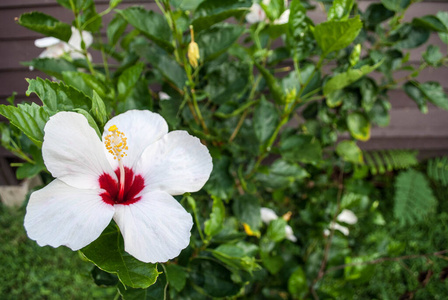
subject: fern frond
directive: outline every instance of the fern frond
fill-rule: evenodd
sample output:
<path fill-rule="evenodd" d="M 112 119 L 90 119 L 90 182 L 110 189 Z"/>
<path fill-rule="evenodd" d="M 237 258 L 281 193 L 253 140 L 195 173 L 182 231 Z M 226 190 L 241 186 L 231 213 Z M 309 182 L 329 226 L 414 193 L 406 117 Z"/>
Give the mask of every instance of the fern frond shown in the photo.
<path fill-rule="evenodd" d="M 400 174 L 396 177 L 395 186 L 394 209 L 394 215 L 399 221 L 401 225 L 412 224 L 418 221 L 420 221 L 429 214 L 434 211 L 437 204 L 437 201 L 433 194 L 433 193 L 425 176 L 421 173 L 410 168 L 409 170 L 400 172 Z"/>
<path fill-rule="evenodd" d="M 435 181 L 442 184 L 443 186 L 447 186 L 448 184 L 448 158 L 446 157 L 438 157 L 440 158 L 435 158 L 428 161 L 427 172 L 428 176 Z"/>
<path fill-rule="evenodd" d="M 370 171 L 374 175 L 379 174 L 383 174 L 387 171 L 397 170 L 404 169 L 414 166 L 418 164 L 417 156 L 419 151 L 411 150 L 381 150 L 379 151 L 363 151 L 363 155 L 365 159 L 366 166 L 368 166 Z"/>

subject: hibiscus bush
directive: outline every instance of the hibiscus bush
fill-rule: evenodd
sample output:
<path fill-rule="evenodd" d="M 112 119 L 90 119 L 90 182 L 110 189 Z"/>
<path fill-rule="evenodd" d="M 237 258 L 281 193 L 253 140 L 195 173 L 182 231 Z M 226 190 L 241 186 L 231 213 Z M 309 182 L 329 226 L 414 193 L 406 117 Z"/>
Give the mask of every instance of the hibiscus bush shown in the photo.
<path fill-rule="evenodd" d="M 118 297 L 125 299 L 201 299 L 233 297 L 261 299 L 341 299 L 378 297 L 391 292 L 392 296 L 437 295 L 446 285 L 429 284 L 434 273 L 446 278 L 446 214 L 436 214 L 440 188 L 447 185 L 447 159 L 436 159 L 418 167 L 416 151 L 400 150 L 365 152 L 357 144 L 370 139 L 371 127 L 389 125 L 390 90 L 402 89 L 424 114 L 428 102 L 448 111 L 448 98 L 439 82 L 418 82 L 420 71 L 447 65 L 447 58 L 436 45 L 428 45 L 418 65 L 409 61 L 411 49 L 424 45 L 432 34 L 437 34 L 444 43 L 448 43 L 448 13 L 444 12 L 403 21 L 407 11 L 416 0 L 384 0 L 372 3 L 362 12 L 355 0 L 293 1 L 207 0 L 156 0 L 151 8 L 119 6 L 121 0 L 111 0 L 107 9 L 98 13 L 93 0 L 57 0 L 64 8 L 73 11 L 72 25 L 40 12 L 24 13 L 16 23 L 47 36 L 36 41 L 36 47 L 45 48 L 40 56 L 24 64 L 48 74 L 48 78 L 28 79 L 27 95 L 36 94 L 40 103 L 27 103 L 0 105 L 0 113 L 11 122 L 1 126 L 2 145 L 24 161 L 16 166 L 19 180 L 40 174 L 47 186 L 31 193 L 24 222 L 28 236 L 42 246 L 67 246 L 93 265 L 92 278 L 100 286 L 117 286 Z M 317 24 L 309 16 L 309 11 L 324 9 L 327 20 Z M 429 217 L 444 225 L 437 230 L 427 226 Z M 387 291 L 381 285 L 386 277 L 389 285 Z"/>

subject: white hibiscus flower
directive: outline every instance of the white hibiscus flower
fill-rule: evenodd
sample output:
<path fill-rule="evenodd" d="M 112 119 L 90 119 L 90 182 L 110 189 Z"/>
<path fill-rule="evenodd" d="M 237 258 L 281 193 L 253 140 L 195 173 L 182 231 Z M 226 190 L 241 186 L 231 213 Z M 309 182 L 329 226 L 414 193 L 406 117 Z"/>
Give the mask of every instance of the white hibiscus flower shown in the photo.
<path fill-rule="evenodd" d="M 261 218 L 262 222 L 266 224 L 268 224 L 272 221 L 278 218 L 277 214 L 271 209 L 270 208 L 262 207 L 260 210 Z M 286 235 L 286 239 L 290 240 L 290 241 L 294 242 L 298 241 L 294 234 L 292 227 L 288 225 L 286 225 L 285 230 Z"/>
<path fill-rule="evenodd" d="M 42 151 L 45 164 L 55 179 L 46 187 L 33 193 L 30 197 L 25 218 L 25 227 L 30 238 L 37 241 L 40 246 L 49 245 L 53 247 L 64 245 L 74 250 L 80 249 L 97 239 L 113 218 L 119 227 L 124 238 L 125 250 L 136 258 L 144 262 L 164 262 L 177 256 L 189 244 L 191 228 L 193 224 L 191 215 L 171 196 L 200 190 L 208 179 L 212 170 L 212 159 L 207 149 L 197 138 L 190 135 L 185 131 L 175 131 L 168 133 L 167 123 L 160 115 L 147 111 L 132 110 L 112 118 L 106 125 L 101 141 L 94 130 L 83 115 L 71 112 L 60 112 L 50 118 L 46 125 Z"/>
<path fill-rule="evenodd" d="M 66 42 L 65 42 L 53 37 L 48 37 L 37 39 L 34 43 L 36 47 L 41 48 L 46 48 L 39 56 L 39 58 L 58 58 L 67 53 L 74 59 L 81 59 L 85 57 L 82 53 L 81 42 L 81 35 L 78 29 L 72 26 L 72 34 L 67 44 Z M 82 36 L 84 41 L 87 48 L 92 44 L 93 40 L 93 36 L 88 32 L 82 30 Z"/>

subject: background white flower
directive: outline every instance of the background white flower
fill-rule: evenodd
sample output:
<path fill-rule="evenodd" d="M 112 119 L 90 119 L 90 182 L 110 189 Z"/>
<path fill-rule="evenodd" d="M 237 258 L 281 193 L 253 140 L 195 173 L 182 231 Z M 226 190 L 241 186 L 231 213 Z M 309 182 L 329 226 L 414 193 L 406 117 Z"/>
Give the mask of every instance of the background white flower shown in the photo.
<path fill-rule="evenodd" d="M 261 218 L 262 222 L 266 224 L 268 224 L 272 221 L 278 218 L 277 214 L 271 209 L 270 208 L 262 207 L 260 210 Z M 286 239 L 290 240 L 290 241 L 294 242 L 298 241 L 294 234 L 292 227 L 288 225 L 286 225 L 285 230 L 286 235 Z"/>
<path fill-rule="evenodd" d="M 246 16 L 246 21 L 251 24 L 257 23 L 260 22 L 265 22 L 269 23 L 269 19 L 268 19 L 266 14 L 261 5 L 257 3 L 253 3 L 250 9 L 250 11 Z M 289 19 L 290 11 L 290 9 L 286 9 L 277 20 L 274 20 L 273 24 L 275 24 L 279 25 L 288 23 Z M 265 5 L 269 5 L 271 1 L 272 0 L 264 0 L 261 2 Z M 285 1 L 285 7 L 289 6 L 288 5 L 288 1 L 286 0 Z"/>
<path fill-rule="evenodd" d="M 123 236 L 126 251 L 143 262 L 164 262 L 177 256 L 189 243 L 193 217 L 171 196 L 200 190 L 208 179 L 212 170 L 212 159 L 207 149 L 197 138 L 190 135 L 185 131 L 175 131 L 168 133 L 168 127 L 165 121 L 160 115 L 147 111 L 132 110 L 112 118 L 106 125 L 102 142 L 83 115 L 71 112 L 60 112 L 50 118 L 46 125 L 42 152 L 45 164 L 51 173 L 56 179 L 43 189 L 32 193 L 27 208 L 24 225 L 30 238 L 36 240 L 39 245 L 49 245 L 55 247 L 64 245 L 74 250 L 80 249 L 97 239 L 113 218 L 119 227 Z"/>
<path fill-rule="evenodd" d="M 73 59 L 77 59 L 84 58 L 84 55 L 80 52 L 82 51 L 81 44 L 81 35 L 78 29 L 72 26 L 72 34 L 67 44 L 66 42 L 65 42 L 53 37 L 46 37 L 41 39 L 37 39 L 34 43 L 36 47 L 41 48 L 46 48 L 39 56 L 39 58 L 56 58 L 61 57 L 64 53 L 68 53 Z M 82 35 L 87 49 L 92 43 L 93 41 L 93 36 L 88 32 L 83 30 Z"/>
<path fill-rule="evenodd" d="M 338 222 L 342 222 L 348 224 L 353 225 L 357 223 L 358 219 L 354 213 L 350 210 L 344 209 L 338 215 L 336 219 Z M 334 229 L 339 231 L 346 236 L 350 235 L 349 234 L 349 228 L 346 227 L 341 225 L 336 222 L 331 222 L 330 224 L 330 228 L 334 228 Z M 324 229 L 324 233 L 325 237 L 330 235 L 330 230 L 328 229 Z"/>

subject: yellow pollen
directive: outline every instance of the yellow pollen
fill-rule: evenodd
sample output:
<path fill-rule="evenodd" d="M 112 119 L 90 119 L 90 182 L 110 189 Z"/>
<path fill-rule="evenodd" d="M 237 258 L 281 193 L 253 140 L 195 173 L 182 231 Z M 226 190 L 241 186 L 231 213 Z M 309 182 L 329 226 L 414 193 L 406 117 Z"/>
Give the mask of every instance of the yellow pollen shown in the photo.
<path fill-rule="evenodd" d="M 120 162 L 120 159 L 127 155 L 124 151 L 124 150 L 128 150 L 127 142 L 127 138 L 125 136 L 123 132 L 119 131 L 116 125 L 111 125 L 108 130 L 111 133 L 106 136 L 105 137 L 104 142 L 105 146 L 109 153 L 111 153 L 114 157 L 114 159 L 118 159 Z"/>

